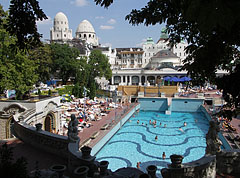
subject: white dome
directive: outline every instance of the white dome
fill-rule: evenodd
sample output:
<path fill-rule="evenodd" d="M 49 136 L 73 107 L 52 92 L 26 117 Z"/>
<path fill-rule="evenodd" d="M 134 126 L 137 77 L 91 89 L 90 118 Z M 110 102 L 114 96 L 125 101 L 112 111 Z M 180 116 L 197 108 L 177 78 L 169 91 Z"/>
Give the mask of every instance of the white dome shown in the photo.
<path fill-rule="evenodd" d="M 65 14 L 61 12 L 58 12 L 55 17 L 54 20 L 54 28 L 58 30 L 67 30 L 69 28 L 68 24 L 68 20 Z"/>
<path fill-rule="evenodd" d="M 83 20 L 78 26 L 76 33 L 84 33 L 82 32 L 89 33 L 95 33 L 95 31 L 91 23 L 87 20 Z"/>

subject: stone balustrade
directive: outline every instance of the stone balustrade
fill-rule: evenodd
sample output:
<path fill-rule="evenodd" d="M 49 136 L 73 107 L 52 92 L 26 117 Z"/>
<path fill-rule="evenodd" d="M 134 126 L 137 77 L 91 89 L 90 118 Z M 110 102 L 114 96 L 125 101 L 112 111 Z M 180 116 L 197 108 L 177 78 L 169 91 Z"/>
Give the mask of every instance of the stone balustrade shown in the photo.
<path fill-rule="evenodd" d="M 33 146 L 51 153 L 61 157 L 64 158 L 68 158 L 68 138 L 65 136 L 63 136 L 55 134 L 42 130 L 37 131 L 36 127 L 31 126 L 21 121 L 18 122 L 14 120 L 13 130 L 15 136 L 24 142 Z"/>
<path fill-rule="evenodd" d="M 216 157 L 217 161 L 217 171 L 220 175 L 220 173 L 231 175 L 235 175 L 236 177 L 240 175 L 240 151 L 239 149 L 236 149 L 232 150 L 224 150 L 218 153 Z"/>
<path fill-rule="evenodd" d="M 205 156 L 198 160 L 180 165 L 180 167 L 171 166 L 173 165 L 173 163 L 167 168 L 162 169 L 161 171 L 163 178 L 180 178 L 185 177 L 204 178 L 211 178 L 216 177 L 216 156 L 210 155 L 205 155 Z"/>

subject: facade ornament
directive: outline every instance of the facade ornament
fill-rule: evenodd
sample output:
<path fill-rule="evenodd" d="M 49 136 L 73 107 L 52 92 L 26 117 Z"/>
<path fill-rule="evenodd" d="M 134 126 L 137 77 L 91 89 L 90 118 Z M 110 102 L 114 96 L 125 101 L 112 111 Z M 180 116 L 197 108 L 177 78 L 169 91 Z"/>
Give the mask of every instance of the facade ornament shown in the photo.
<path fill-rule="evenodd" d="M 73 114 L 71 114 L 71 121 L 69 122 L 68 129 L 68 134 L 67 132 L 69 142 L 77 142 L 79 140 L 78 133 L 78 120 L 77 120 L 75 115 Z"/>

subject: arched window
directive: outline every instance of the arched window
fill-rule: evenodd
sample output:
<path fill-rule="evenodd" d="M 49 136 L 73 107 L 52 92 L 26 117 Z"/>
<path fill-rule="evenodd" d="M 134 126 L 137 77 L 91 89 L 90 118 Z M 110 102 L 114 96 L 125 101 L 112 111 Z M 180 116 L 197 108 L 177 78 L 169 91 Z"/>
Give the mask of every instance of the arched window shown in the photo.
<path fill-rule="evenodd" d="M 61 24 L 63 24 L 63 21 L 61 21 Z"/>
<path fill-rule="evenodd" d="M 81 38 L 81 34 L 79 34 L 80 39 Z"/>
<path fill-rule="evenodd" d="M 84 34 L 84 38 L 86 38 L 86 34 Z"/>
<path fill-rule="evenodd" d="M 89 38 L 91 38 L 91 34 L 89 34 Z"/>

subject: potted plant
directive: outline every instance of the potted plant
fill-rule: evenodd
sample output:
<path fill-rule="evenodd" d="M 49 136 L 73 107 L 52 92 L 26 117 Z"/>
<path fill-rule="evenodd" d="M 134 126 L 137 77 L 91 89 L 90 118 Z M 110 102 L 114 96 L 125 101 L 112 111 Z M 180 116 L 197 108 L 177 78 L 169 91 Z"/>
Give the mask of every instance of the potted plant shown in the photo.
<path fill-rule="evenodd" d="M 177 155 L 175 154 L 170 156 L 171 162 L 172 162 L 171 167 L 176 168 L 180 168 L 182 163 L 182 161 L 184 157 L 181 155 Z"/>
<path fill-rule="evenodd" d="M 58 173 L 59 178 L 62 178 L 67 167 L 64 165 L 58 164 L 54 164 L 56 165 L 52 165 L 50 168 L 50 170 L 54 171 Z"/>
<path fill-rule="evenodd" d="M 82 153 L 82 158 L 86 159 L 90 158 L 91 155 L 90 155 L 92 148 L 91 148 L 87 146 L 83 146 L 81 149 Z"/>

